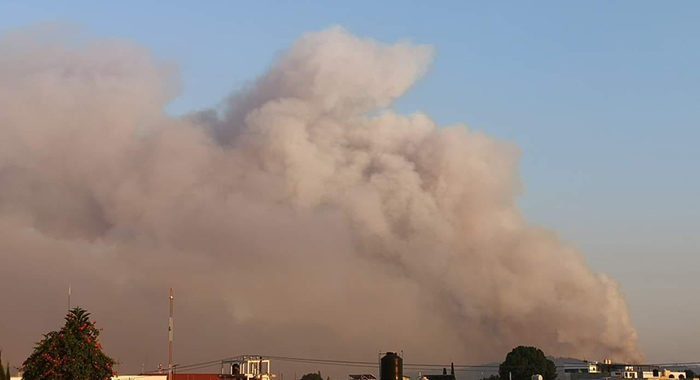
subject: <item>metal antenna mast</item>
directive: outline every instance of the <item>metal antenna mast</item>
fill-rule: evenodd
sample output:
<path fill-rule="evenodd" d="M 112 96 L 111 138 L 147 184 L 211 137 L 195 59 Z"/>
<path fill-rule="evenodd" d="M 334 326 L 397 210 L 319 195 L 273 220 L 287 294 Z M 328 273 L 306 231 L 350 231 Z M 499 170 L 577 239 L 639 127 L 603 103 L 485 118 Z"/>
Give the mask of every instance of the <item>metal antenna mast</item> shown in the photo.
<path fill-rule="evenodd" d="M 168 328 L 169 350 L 168 373 L 168 380 L 173 380 L 173 326 L 174 328 L 173 321 L 173 309 L 174 299 L 173 290 L 174 289 L 170 288 L 169 299 L 169 315 Z"/>

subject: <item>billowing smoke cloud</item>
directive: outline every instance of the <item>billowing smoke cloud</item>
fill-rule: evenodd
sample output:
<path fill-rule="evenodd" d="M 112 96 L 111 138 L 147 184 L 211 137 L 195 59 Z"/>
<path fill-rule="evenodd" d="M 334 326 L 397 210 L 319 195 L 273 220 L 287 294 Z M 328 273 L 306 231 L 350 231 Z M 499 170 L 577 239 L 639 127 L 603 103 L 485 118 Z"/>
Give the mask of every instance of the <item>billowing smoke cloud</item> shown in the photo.
<path fill-rule="evenodd" d="M 339 27 L 304 35 L 274 62 L 268 71 L 244 90 L 232 95 L 221 107 L 176 120 L 161 111 L 173 94 L 172 70 L 157 63 L 144 50 L 122 42 L 48 37 L 46 33 L 19 33 L 4 37 L 0 46 L 0 282 L 3 307 L 0 342 L 15 363 L 24 359 L 41 333 L 57 327 L 65 310 L 67 282 L 73 282 L 73 301 L 91 310 L 104 330 L 105 348 L 129 369 L 151 368 L 166 358 L 167 288 L 176 288 L 176 357 L 183 363 L 251 352 L 370 359 L 380 350 L 401 349 L 413 360 L 472 362 L 499 359 L 516 344 L 538 345 L 549 354 L 625 360 L 641 360 L 628 310 L 615 281 L 591 271 L 577 251 L 561 243 L 552 232 L 528 224 L 517 211 L 517 148 L 462 125 L 438 126 L 426 114 L 399 115 L 389 108 L 429 68 L 432 48 L 405 42 L 387 45 L 352 36 Z"/>

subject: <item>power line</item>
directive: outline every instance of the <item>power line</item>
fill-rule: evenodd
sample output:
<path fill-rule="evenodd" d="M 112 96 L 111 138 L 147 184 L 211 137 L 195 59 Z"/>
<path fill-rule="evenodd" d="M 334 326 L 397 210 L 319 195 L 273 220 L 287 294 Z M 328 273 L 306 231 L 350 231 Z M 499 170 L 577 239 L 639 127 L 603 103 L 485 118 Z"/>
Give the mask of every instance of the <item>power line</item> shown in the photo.
<path fill-rule="evenodd" d="M 269 355 L 240 355 L 238 356 L 228 357 L 215 360 L 176 366 L 177 370 L 190 370 L 199 369 L 221 364 L 228 361 L 237 360 L 241 360 L 245 357 L 264 357 L 273 360 L 285 362 L 331 366 L 361 368 L 378 368 L 380 363 L 373 361 L 365 361 L 334 359 L 309 358 Z M 474 372 L 494 370 L 500 368 L 500 364 L 485 364 L 481 365 L 467 364 L 454 364 L 455 371 L 464 372 Z M 412 370 L 431 370 L 450 367 L 450 364 L 425 363 L 403 363 L 404 368 Z M 661 367 L 694 366 L 700 366 L 700 362 L 679 362 L 677 363 L 634 364 L 633 365 L 639 366 L 657 366 Z M 508 368 L 524 368 L 529 366 L 508 366 Z M 158 372 L 158 370 L 146 372 L 151 373 Z M 563 363 L 573 365 L 578 363 Z"/>

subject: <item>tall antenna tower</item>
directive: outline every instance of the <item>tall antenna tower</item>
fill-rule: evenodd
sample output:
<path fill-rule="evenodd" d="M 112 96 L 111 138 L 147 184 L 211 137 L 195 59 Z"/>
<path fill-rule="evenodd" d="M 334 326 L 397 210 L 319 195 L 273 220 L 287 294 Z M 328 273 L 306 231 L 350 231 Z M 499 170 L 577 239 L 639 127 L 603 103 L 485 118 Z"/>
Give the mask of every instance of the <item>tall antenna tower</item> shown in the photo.
<path fill-rule="evenodd" d="M 168 328 L 169 350 L 168 373 L 168 380 L 173 380 L 173 326 L 174 328 L 173 321 L 173 309 L 174 299 L 173 290 L 174 289 L 170 288 L 169 297 L 169 315 Z"/>

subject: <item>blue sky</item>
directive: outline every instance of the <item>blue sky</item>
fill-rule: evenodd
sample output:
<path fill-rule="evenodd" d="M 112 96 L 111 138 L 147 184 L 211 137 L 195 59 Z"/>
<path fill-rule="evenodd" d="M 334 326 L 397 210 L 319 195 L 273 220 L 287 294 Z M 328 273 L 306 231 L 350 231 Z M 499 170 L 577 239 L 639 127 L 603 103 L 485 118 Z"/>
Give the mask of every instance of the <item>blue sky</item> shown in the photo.
<path fill-rule="evenodd" d="M 700 232 L 700 161 L 697 147 L 700 136 L 700 1 L 657 2 L 637 1 L 443 2 L 439 4 L 399 1 L 306 2 L 302 1 L 270 2 L 161 2 L 48 2 L 0 1 L 0 33 L 46 21 L 70 23 L 93 35 L 132 40 L 150 49 L 158 59 L 175 63 L 180 69 L 183 93 L 166 108 L 173 115 L 216 104 L 224 96 L 262 73 L 279 51 L 304 32 L 340 24 L 356 34 L 388 42 L 403 39 L 434 45 L 437 57 L 429 73 L 396 106 L 401 112 L 425 111 L 441 124 L 460 122 L 516 143 L 521 149 L 521 174 L 525 189 L 519 202 L 528 219 L 558 231 L 564 240 L 582 249 L 592 267 L 617 279 L 627 295 L 643 346 L 651 361 L 696 360 L 700 347 L 700 328 L 692 314 L 700 314 Z"/>

